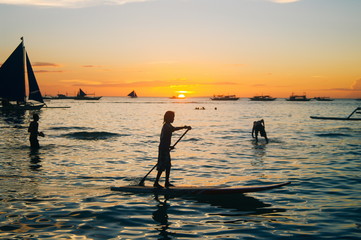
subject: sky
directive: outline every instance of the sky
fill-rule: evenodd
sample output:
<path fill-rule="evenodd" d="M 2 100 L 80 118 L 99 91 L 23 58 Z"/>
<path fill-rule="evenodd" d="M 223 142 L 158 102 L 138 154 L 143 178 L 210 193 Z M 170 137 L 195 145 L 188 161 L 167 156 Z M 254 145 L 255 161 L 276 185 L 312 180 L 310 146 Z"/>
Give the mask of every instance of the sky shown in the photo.
<path fill-rule="evenodd" d="M 79 88 L 99 96 L 125 96 L 134 89 L 140 97 L 171 97 L 182 92 L 188 97 L 205 97 L 221 94 L 234 94 L 240 97 L 251 97 L 255 95 L 269 95 L 279 98 L 305 94 L 309 97 L 326 96 L 337 98 L 361 98 L 361 0 L 355 0 L 0 0 L 0 65 L 4 62 L 24 36 L 24 43 L 43 94 L 54 95 L 60 93 L 74 95 Z"/>

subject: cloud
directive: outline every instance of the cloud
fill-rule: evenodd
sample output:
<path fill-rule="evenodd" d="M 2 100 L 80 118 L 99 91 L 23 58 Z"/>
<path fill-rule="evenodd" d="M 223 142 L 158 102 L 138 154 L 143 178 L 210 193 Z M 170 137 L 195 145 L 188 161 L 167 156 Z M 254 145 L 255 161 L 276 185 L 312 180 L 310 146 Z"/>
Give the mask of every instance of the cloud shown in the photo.
<path fill-rule="evenodd" d="M 336 91 L 353 92 L 357 92 L 361 91 L 361 79 L 356 79 L 358 80 L 355 80 L 351 86 L 352 87 L 346 88 L 336 88 L 324 89 L 320 89 L 318 90 L 327 91 Z"/>
<path fill-rule="evenodd" d="M 151 1 L 153 0 L 0 0 L 0 4 L 21 5 L 37 6 L 42 7 L 53 7 L 74 8 L 89 7 L 93 6 L 104 5 L 121 5 L 129 3 L 142 2 Z"/>
<path fill-rule="evenodd" d="M 184 86 L 185 87 L 193 86 L 197 86 L 214 85 L 214 86 L 221 85 L 236 85 L 239 83 L 229 82 L 216 82 L 210 83 L 198 82 L 200 83 L 193 82 L 188 84 L 180 81 L 175 80 L 169 81 L 145 81 L 123 82 L 105 82 L 100 80 L 98 81 L 92 81 L 80 79 L 69 79 L 65 80 L 62 80 L 62 82 L 70 84 L 73 86 L 81 86 L 85 87 L 87 86 L 91 87 L 104 88 L 119 88 L 119 87 L 123 88 L 130 87 L 135 88 L 140 87 L 145 88 L 150 87 L 148 88 L 161 87 L 170 87 L 172 88 Z"/>
<path fill-rule="evenodd" d="M 68 83 L 72 85 L 73 86 L 82 86 L 87 87 L 85 86 L 96 87 L 107 87 L 105 88 L 112 87 L 110 88 L 119 87 L 163 87 L 168 86 L 171 84 L 169 82 L 161 81 L 143 81 L 124 83 L 120 82 L 116 83 L 105 83 L 101 81 L 93 81 L 78 79 L 70 79 L 66 80 L 62 80 L 62 82 Z"/>
<path fill-rule="evenodd" d="M 97 68 L 102 66 L 92 65 L 84 65 L 81 67 L 88 68 Z"/>
<path fill-rule="evenodd" d="M 143 2 L 156 1 L 154 0 L 0 0 L 0 4 L 19 5 L 37 6 L 42 7 L 51 7 L 74 8 L 78 8 L 95 6 L 104 5 L 121 5 L 129 3 Z M 300 1 L 302 0 L 265 0 L 271 2 L 284 4 L 287 3 L 291 3 Z"/>
<path fill-rule="evenodd" d="M 34 67 L 60 67 L 60 65 L 54 63 L 40 62 L 35 62 L 31 65 Z"/>
<path fill-rule="evenodd" d="M 42 70 L 37 70 L 33 72 L 38 73 L 61 73 L 64 72 L 60 70 L 56 71 Z"/>
<path fill-rule="evenodd" d="M 271 2 L 280 3 L 291 3 L 300 1 L 302 0 L 270 0 Z"/>
<path fill-rule="evenodd" d="M 250 86 L 254 87 L 267 87 L 267 85 L 265 84 L 254 84 Z"/>
<path fill-rule="evenodd" d="M 355 91 L 353 89 L 347 88 L 332 88 L 330 89 L 321 89 L 319 90 L 328 91 Z"/>
<path fill-rule="evenodd" d="M 34 67 L 60 67 L 60 65 L 54 63 L 44 62 L 35 62 L 31 65 Z M 61 73 L 64 71 L 60 70 L 34 70 L 34 72 L 39 73 Z"/>
<path fill-rule="evenodd" d="M 325 90 L 337 91 L 354 92 L 356 92 L 361 91 L 361 78 L 356 80 L 355 80 L 350 88 L 335 88 L 327 89 Z"/>
<path fill-rule="evenodd" d="M 226 66 L 235 67 L 244 67 L 248 65 L 244 64 L 226 64 Z"/>
<path fill-rule="evenodd" d="M 358 79 L 357 81 L 356 79 L 351 88 L 354 90 L 359 91 L 361 90 L 361 79 Z"/>
<path fill-rule="evenodd" d="M 238 85 L 238 83 L 232 82 L 213 82 L 215 83 L 210 83 L 210 85 Z"/>
<path fill-rule="evenodd" d="M 61 80 L 61 82 L 67 83 L 72 85 L 75 86 L 103 86 L 103 82 L 99 81 L 86 80 L 80 79 L 68 79 L 66 80 Z"/>

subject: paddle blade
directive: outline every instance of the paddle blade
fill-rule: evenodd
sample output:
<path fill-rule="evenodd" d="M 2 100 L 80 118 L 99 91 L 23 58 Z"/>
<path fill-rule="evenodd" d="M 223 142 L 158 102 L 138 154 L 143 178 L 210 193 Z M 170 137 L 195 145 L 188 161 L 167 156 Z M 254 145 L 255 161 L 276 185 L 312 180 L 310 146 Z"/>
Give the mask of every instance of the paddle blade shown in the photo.
<path fill-rule="evenodd" d="M 144 186 L 145 178 L 144 178 L 139 182 L 138 186 Z"/>

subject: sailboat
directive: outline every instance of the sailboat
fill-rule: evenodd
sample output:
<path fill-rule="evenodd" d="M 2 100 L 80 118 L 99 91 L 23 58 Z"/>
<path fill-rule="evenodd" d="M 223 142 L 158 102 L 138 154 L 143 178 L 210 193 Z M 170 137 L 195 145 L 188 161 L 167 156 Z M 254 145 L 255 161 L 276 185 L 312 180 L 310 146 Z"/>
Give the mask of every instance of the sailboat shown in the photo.
<path fill-rule="evenodd" d="M 42 108 L 45 104 L 42 96 L 27 53 L 25 49 L 24 44 L 23 38 L 21 38 L 22 42 L 18 46 L 3 64 L 0 68 L 0 97 L 1 101 L 0 110 L 29 110 L 38 109 Z M 28 83 L 28 89 L 29 92 L 27 100 L 26 91 L 26 79 Z M 35 102 L 29 101 L 31 100 Z"/>
<path fill-rule="evenodd" d="M 132 92 L 127 95 L 128 96 L 132 98 L 137 98 L 138 97 L 135 91 L 133 90 Z"/>
<path fill-rule="evenodd" d="M 101 97 L 94 96 L 92 97 L 88 95 L 95 95 L 93 94 L 89 94 L 85 93 L 82 89 L 79 89 L 79 90 L 76 97 L 73 99 L 80 100 L 98 100 L 102 97 L 100 96 Z"/>

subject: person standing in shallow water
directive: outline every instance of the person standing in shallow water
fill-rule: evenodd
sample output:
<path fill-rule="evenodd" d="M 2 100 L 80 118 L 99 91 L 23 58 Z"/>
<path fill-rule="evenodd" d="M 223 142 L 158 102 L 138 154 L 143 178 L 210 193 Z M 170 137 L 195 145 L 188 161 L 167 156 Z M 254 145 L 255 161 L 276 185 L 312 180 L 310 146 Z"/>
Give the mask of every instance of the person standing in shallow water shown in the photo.
<path fill-rule="evenodd" d="M 171 141 L 172 133 L 182 129 L 186 129 L 190 130 L 191 128 L 190 126 L 176 127 L 172 126 L 173 121 L 174 123 L 175 113 L 172 111 L 167 111 L 164 116 L 163 126 L 161 131 L 159 148 L 158 157 L 157 170 L 158 172 L 153 186 L 156 187 L 161 188 L 163 187 L 159 184 L 159 180 L 164 170 L 166 172 L 165 181 L 165 187 L 169 187 L 173 186 L 169 180 L 171 168 L 171 161 L 170 152 L 173 148 L 171 145 Z"/>
<path fill-rule="evenodd" d="M 265 138 L 267 144 L 269 142 L 267 136 L 267 132 L 266 134 L 264 120 L 262 119 L 258 121 L 254 121 L 253 124 L 252 133 L 252 137 L 256 139 L 256 144 L 258 141 L 258 134 L 259 132 L 261 136 Z"/>
<path fill-rule="evenodd" d="M 38 120 L 39 122 L 39 115 L 37 114 L 33 114 L 33 121 L 31 122 L 30 123 L 28 130 L 28 131 L 30 134 L 29 141 L 30 139 L 30 145 L 32 149 L 37 149 L 40 147 L 38 139 L 38 136 L 42 136 L 43 138 L 44 134 L 43 133 L 38 131 L 39 125 Z"/>

